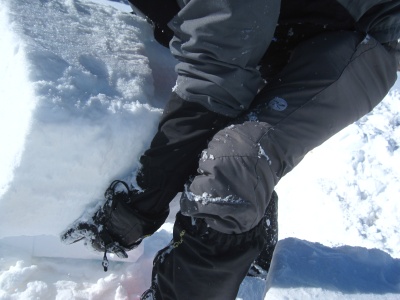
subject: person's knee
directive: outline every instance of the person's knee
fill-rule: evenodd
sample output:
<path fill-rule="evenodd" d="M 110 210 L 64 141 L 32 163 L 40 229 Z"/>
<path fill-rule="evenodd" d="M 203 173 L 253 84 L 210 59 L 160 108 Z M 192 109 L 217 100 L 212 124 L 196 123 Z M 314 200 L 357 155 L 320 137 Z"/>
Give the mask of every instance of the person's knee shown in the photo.
<path fill-rule="evenodd" d="M 204 218 L 210 227 L 224 233 L 240 233 L 245 232 L 255 227 L 263 217 L 267 205 L 277 180 L 275 174 L 271 168 L 271 159 L 259 143 L 270 127 L 268 123 L 248 122 L 238 125 L 233 125 L 217 133 L 210 143 L 208 149 L 204 151 L 199 164 L 199 173 L 188 186 L 181 199 L 181 210 L 183 214 L 190 216 Z"/>

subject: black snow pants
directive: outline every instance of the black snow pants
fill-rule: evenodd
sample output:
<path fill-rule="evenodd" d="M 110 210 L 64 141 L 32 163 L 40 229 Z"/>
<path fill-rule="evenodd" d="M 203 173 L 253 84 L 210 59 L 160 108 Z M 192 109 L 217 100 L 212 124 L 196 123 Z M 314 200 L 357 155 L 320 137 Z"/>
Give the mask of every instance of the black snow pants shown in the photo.
<path fill-rule="evenodd" d="M 281 178 L 295 167 L 309 151 L 318 146 L 344 128 L 369 112 L 382 100 L 396 80 L 397 60 L 384 46 L 368 35 L 352 30 L 316 30 L 296 25 L 277 30 L 277 44 L 271 44 L 272 53 L 267 53 L 262 62 L 261 71 L 265 72 L 267 83 L 256 96 L 250 109 L 239 117 L 232 119 L 210 111 L 196 103 L 185 101 L 173 93 L 160 123 L 159 130 L 150 147 L 141 158 L 143 167 L 137 181 L 145 191 L 135 204 L 138 210 L 142 213 L 164 211 L 175 194 L 183 190 L 183 184 L 187 181 L 181 200 L 181 211 L 177 214 L 172 243 L 159 252 L 154 261 L 152 288 L 143 295 L 142 299 L 172 300 L 235 299 L 240 284 L 252 263 L 262 251 L 274 245 L 271 241 L 272 234 L 266 225 L 270 223 L 266 217 L 275 187 Z M 293 37 L 296 42 L 279 45 L 279 40 Z"/>
<path fill-rule="evenodd" d="M 156 299 L 219 299 L 235 299 L 240 283 L 246 275 L 251 264 L 266 244 L 264 215 L 275 187 L 281 178 L 296 166 L 309 151 L 318 146 L 345 127 L 368 113 L 382 100 L 396 80 L 397 61 L 381 44 L 366 35 L 351 31 L 323 32 L 295 46 L 287 64 L 264 88 L 258 95 L 251 110 L 245 115 L 234 120 L 214 135 L 201 156 L 197 174 L 186 187 L 181 200 L 181 210 L 178 214 L 174 230 L 173 240 L 169 246 L 159 252 L 154 262 L 152 293 Z"/>

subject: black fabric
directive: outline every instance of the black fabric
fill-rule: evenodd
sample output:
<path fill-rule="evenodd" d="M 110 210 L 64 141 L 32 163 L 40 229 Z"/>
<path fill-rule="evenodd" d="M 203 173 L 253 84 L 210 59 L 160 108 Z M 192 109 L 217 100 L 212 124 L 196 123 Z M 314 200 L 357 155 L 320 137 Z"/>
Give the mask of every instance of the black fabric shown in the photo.
<path fill-rule="evenodd" d="M 398 71 L 400 71 L 400 45 L 398 41 L 394 41 L 392 42 L 384 43 L 383 45 L 388 52 L 395 58 L 397 66 L 398 66 Z"/>
<path fill-rule="evenodd" d="M 346 30 L 347 31 L 357 31 L 365 34 L 369 34 L 382 43 L 390 44 L 396 42 L 400 35 L 400 1 L 394 1 L 374 6 L 363 15 L 360 20 L 355 20 L 345 8 L 335 0 L 319 1 L 321 0 L 309 0 L 305 1 L 293 0 L 281 0 L 281 11 L 274 37 L 274 39 L 260 62 L 261 67 L 260 71 L 264 79 L 269 80 L 279 72 L 287 64 L 294 49 L 301 42 L 325 32 Z"/>
<path fill-rule="evenodd" d="M 173 92 L 171 98 L 166 107 L 159 125 L 158 131 L 152 141 L 149 149 L 144 153 L 140 159 L 142 166 L 141 171 L 136 178 L 139 185 L 144 191 L 135 198 L 135 207 L 140 211 L 144 213 L 149 212 L 157 214 L 165 210 L 168 205 L 175 195 L 183 190 L 183 186 L 190 176 L 196 172 L 201 151 L 206 147 L 209 140 L 215 133 L 227 124 L 230 119 L 208 110 L 200 104 L 185 101 Z"/>
<path fill-rule="evenodd" d="M 366 40 L 365 35 L 351 31 L 339 31 L 323 33 L 301 43 L 292 54 L 289 62 L 281 72 L 259 93 L 254 102 L 254 110 L 252 114 L 256 119 L 273 125 L 273 129 L 268 133 L 269 144 L 274 147 L 265 146 L 264 150 L 268 153 L 273 152 L 276 147 L 280 148 L 281 156 L 275 157 L 271 154 L 272 168 L 275 161 L 280 162 L 275 172 L 281 177 L 288 173 L 296 165 L 301 161 L 305 154 L 325 141 L 348 125 L 354 122 L 369 112 L 382 100 L 396 80 L 396 62 L 378 42 L 372 38 Z M 278 109 L 272 104 L 277 100 L 284 100 L 287 106 L 283 109 Z"/>
<path fill-rule="evenodd" d="M 168 209 L 157 215 L 146 216 L 138 213 L 135 207 L 135 195 L 137 195 L 137 191 L 129 189 L 128 185 L 124 182 L 116 179 L 105 192 L 106 201 L 103 206 L 96 211 L 91 219 L 77 220 L 71 227 L 61 234 L 61 240 L 68 245 L 79 241 L 85 239 L 87 243 L 91 245 L 94 250 L 111 252 L 116 254 L 120 257 L 127 257 L 126 251 L 131 250 L 138 246 L 143 238 L 154 233 L 165 221 L 169 213 Z M 121 184 L 126 188 L 122 191 L 117 191 Z"/>
<path fill-rule="evenodd" d="M 129 248 L 145 237 L 152 234 L 161 227 L 164 223 L 168 215 L 169 210 L 165 210 L 163 214 L 146 217 L 142 214 L 140 214 L 127 203 L 125 202 L 120 202 L 115 209 L 111 212 L 109 220 L 104 224 L 105 228 L 104 229 L 109 232 L 114 239 L 116 241 L 124 247 Z"/>
<path fill-rule="evenodd" d="M 281 11 L 275 33 L 274 38 L 260 63 L 260 71 L 264 79 L 269 80 L 274 76 L 287 64 L 292 52 L 299 43 L 305 40 L 313 37 L 323 32 L 342 30 L 355 30 L 355 21 L 346 9 L 335 0 L 329 0 L 325 1 L 317 0 L 306 1 L 292 0 L 281 0 Z"/>
<path fill-rule="evenodd" d="M 154 36 L 157 41 L 163 46 L 168 47 L 169 43 L 173 36 L 173 32 L 167 25 L 170 20 L 177 14 L 180 8 L 175 0 L 129 0 L 130 3 L 138 9 L 146 16 L 148 20 L 154 27 Z"/>
<path fill-rule="evenodd" d="M 276 245 L 278 241 L 278 194 L 274 191 L 266 211 L 264 221 L 264 228 L 266 232 L 266 242 L 261 252 L 253 263 L 248 273 L 248 276 L 259 277 L 265 279 L 270 267 L 273 255 Z"/>
<path fill-rule="evenodd" d="M 357 1 L 351 0 L 326 0 L 322 1 L 318 0 L 281 0 L 281 21 L 285 20 L 287 24 L 301 24 L 308 23 L 318 25 L 323 25 L 328 30 L 349 30 L 352 25 L 355 30 L 360 32 L 369 34 L 382 43 L 394 41 L 400 38 L 400 1 L 378 0 L 362 0 Z"/>
<path fill-rule="evenodd" d="M 239 235 L 223 234 L 209 228 L 203 220 L 199 219 L 195 221 L 178 213 L 176 219 L 172 243 L 158 253 L 154 261 L 152 288 L 143 295 L 154 294 L 154 299 L 171 300 L 205 300 L 232 300 L 236 298 L 239 286 L 246 275 L 251 264 L 260 252 L 266 241 L 265 231 L 263 222 L 250 231 Z M 147 299 L 143 296 L 142 299 Z"/>
<path fill-rule="evenodd" d="M 199 162 L 199 172 L 188 185 L 180 200 L 181 211 L 183 215 L 205 219 L 208 225 L 215 230 L 228 234 L 234 233 L 239 234 L 250 230 L 259 223 L 264 216 L 273 190 L 279 179 L 271 168 L 272 164 L 271 158 L 278 157 L 271 152 L 271 147 L 268 147 L 268 154 L 263 155 L 265 134 L 271 128 L 270 124 L 259 122 L 246 122 L 229 126 L 218 132 L 209 143 L 207 149 L 205 149 Z"/>
<path fill-rule="evenodd" d="M 400 1 L 387 1 L 387 2 L 373 7 L 365 13 L 362 17 L 357 23 L 357 30 L 364 32 L 369 34 L 382 43 L 387 43 L 395 41 L 400 38 Z"/>
<path fill-rule="evenodd" d="M 303 24 L 305 23 L 324 26 L 329 30 L 342 30 L 354 27 L 354 19 L 342 5 L 335 0 L 281 0 L 281 12 L 278 23 L 283 24 Z"/>

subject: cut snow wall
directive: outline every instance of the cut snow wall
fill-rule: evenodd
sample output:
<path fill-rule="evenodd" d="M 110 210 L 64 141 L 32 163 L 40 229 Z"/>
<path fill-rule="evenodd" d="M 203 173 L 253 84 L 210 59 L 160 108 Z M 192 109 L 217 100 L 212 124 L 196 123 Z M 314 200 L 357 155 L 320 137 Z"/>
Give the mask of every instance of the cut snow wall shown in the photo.
<path fill-rule="evenodd" d="M 8 7 L 3 4 L 0 7 L 0 52 L 1 56 L 0 63 L 0 93 L 1 97 L 0 104 L 0 170 L 0 197 L 4 194 L 13 178 L 13 170 L 19 165 L 27 134 L 29 130 L 33 111 L 36 103 L 32 83 L 29 81 L 27 72 L 28 68 L 26 57 L 25 44 L 15 35 L 14 28 L 15 24 L 10 22 L 8 16 Z"/>
<path fill-rule="evenodd" d="M 0 237 L 45 235 L 56 236 L 85 211 L 103 199 L 103 193 L 112 180 L 129 175 L 137 166 L 137 159 L 148 143 L 155 130 L 161 111 L 146 104 L 153 93 L 152 75 L 143 43 L 152 36 L 151 29 L 144 20 L 109 7 L 82 1 L 49 1 L 9 0 L 8 5 L 8 17 L 3 4 L 1 9 L 1 47 L 3 58 L 0 62 L 2 100 L 0 106 L 1 170 L 0 193 Z"/>

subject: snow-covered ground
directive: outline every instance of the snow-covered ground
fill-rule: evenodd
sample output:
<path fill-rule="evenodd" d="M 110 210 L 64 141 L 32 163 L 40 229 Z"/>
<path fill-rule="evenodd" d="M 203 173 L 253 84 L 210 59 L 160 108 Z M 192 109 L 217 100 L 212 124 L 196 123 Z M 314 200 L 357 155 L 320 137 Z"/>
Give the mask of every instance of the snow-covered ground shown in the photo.
<path fill-rule="evenodd" d="M 131 14 L 127 1 L 84 0 L 0 0 L 0 299 L 136 299 L 149 286 L 152 261 L 155 252 L 170 240 L 174 212 L 178 209 L 176 200 L 172 205 L 174 211 L 161 230 L 145 241 L 141 247 L 131 252 L 128 261 L 114 260 L 105 274 L 101 266 L 102 255 L 86 251 L 82 245 L 66 246 L 59 242 L 59 233 L 86 211 L 92 209 L 102 201 L 103 193 L 113 179 L 131 179 L 138 165 L 138 157 L 149 144 L 164 105 L 175 82 L 174 61 L 169 52 L 154 41 L 149 23 Z M 237 299 L 256 300 L 266 286 L 269 290 L 265 299 L 400 299 L 400 80 L 386 97 L 373 112 L 347 128 L 307 156 L 303 162 L 278 184 L 279 204 L 280 239 L 267 283 L 254 279 L 245 279 Z"/>

